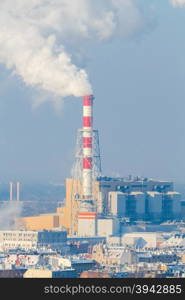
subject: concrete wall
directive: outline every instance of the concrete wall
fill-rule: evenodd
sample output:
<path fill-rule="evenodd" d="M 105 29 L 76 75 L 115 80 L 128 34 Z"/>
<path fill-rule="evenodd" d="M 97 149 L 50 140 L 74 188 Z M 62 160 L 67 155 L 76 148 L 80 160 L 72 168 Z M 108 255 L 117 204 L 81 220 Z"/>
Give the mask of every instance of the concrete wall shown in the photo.
<path fill-rule="evenodd" d="M 97 231 L 97 235 L 100 236 L 105 237 L 118 234 L 119 232 L 119 225 L 120 227 L 118 220 L 113 218 L 109 218 L 105 219 L 98 219 Z"/>
<path fill-rule="evenodd" d="M 157 234 L 155 233 L 146 233 L 142 232 L 138 233 L 137 232 L 135 233 L 130 233 L 123 235 L 122 240 L 123 243 L 130 245 L 134 245 L 137 239 L 141 238 L 145 240 L 146 242 L 146 247 L 151 248 L 155 248 L 157 245 Z"/>
<path fill-rule="evenodd" d="M 93 236 L 97 235 L 96 234 L 97 228 L 97 220 L 95 219 L 79 219 L 78 222 L 78 236 L 81 237 L 90 236 L 88 237 Z"/>
<path fill-rule="evenodd" d="M 44 214 L 42 215 L 30 217 L 21 218 L 20 223 L 25 229 L 30 230 L 38 230 L 36 231 L 43 230 L 50 230 L 54 229 L 56 224 L 55 217 L 57 216 L 61 217 L 59 215 L 55 214 Z"/>

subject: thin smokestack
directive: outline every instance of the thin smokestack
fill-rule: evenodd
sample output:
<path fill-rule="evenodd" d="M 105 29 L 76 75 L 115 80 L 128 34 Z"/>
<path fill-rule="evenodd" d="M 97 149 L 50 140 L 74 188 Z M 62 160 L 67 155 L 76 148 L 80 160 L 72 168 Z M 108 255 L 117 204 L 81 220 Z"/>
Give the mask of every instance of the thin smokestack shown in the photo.
<path fill-rule="evenodd" d="M 10 189 L 9 193 L 10 192 L 9 200 L 12 201 L 13 201 L 13 183 L 11 182 L 9 183 Z"/>
<path fill-rule="evenodd" d="M 19 201 L 20 201 L 20 182 L 17 182 L 17 193 L 16 200 Z"/>

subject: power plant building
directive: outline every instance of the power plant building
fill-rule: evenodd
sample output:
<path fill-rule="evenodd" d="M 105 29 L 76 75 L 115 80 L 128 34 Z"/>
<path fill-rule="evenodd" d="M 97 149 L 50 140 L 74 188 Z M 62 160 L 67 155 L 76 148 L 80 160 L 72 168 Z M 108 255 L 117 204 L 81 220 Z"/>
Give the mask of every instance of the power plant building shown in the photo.
<path fill-rule="evenodd" d="M 173 184 L 170 182 L 164 182 L 148 179 L 143 186 L 143 181 L 139 180 L 128 181 L 125 179 L 108 178 L 106 179 L 103 177 L 94 182 L 94 196 L 97 202 L 97 203 L 103 201 L 102 208 L 103 206 L 103 212 L 98 216 L 112 216 L 120 218 L 124 217 L 128 217 L 135 220 L 140 219 L 163 220 L 167 220 L 176 216 L 180 213 L 181 198 L 181 194 L 173 192 Z M 21 218 L 20 223 L 22 226 L 28 230 L 52 230 L 63 226 L 68 232 L 70 232 L 72 221 L 73 199 L 72 197 L 74 181 L 71 177 L 70 179 L 66 179 L 66 191 L 65 206 L 61 207 L 58 207 L 56 212 L 51 214 L 45 214 L 37 216 L 27 217 Z M 138 192 L 135 191 L 137 185 Z M 157 192 L 156 190 L 161 190 L 161 192 Z M 133 187 L 134 191 L 131 191 Z M 122 189 L 125 192 L 121 192 Z M 174 209 L 175 215 L 173 212 Z"/>
<path fill-rule="evenodd" d="M 117 178 L 101 176 L 101 162 L 98 131 L 93 129 L 93 111 L 94 95 L 87 95 L 83 97 L 83 127 L 78 132 L 77 140 L 76 161 L 73 174 L 73 178 L 66 179 L 66 195 L 64 207 L 58 207 L 55 213 L 47 214 L 36 216 L 20 218 L 20 226 L 28 230 L 51 230 L 59 228 L 65 228 L 70 235 L 82 237 L 112 234 L 116 231 L 116 219 L 127 217 L 131 220 L 145 220 L 150 218 L 152 220 L 166 220 L 169 218 L 179 218 L 180 212 L 181 195 L 173 191 L 173 183 L 169 181 L 164 181 L 138 177 Z M 107 225 L 108 230 L 102 228 Z"/>

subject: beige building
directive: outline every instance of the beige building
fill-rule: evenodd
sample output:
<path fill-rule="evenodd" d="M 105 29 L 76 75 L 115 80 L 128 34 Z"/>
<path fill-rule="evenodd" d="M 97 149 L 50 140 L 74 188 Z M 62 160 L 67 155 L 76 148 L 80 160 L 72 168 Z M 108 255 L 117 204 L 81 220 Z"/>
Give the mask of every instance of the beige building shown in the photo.
<path fill-rule="evenodd" d="M 77 225 L 78 205 L 78 201 L 74 198 L 74 194 L 78 193 L 73 191 L 76 190 L 80 193 L 81 187 L 79 183 L 75 183 L 73 179 L 66 179 L 66 193 L 65 206 L 63 207 L 58 207 L 56 212 L 55 213 L 47 214 L 43 214 L 36 216 L 25 217 L 18 220 L 18 222 L 19 226 L 25 229 L 30 230 L 51 230 L 55 229 L 59 227 L 63 227 L 67 229 L 68 232 L 72 232 L 71 231 L 72 226 L 74 229 L 74 233 L 77 232 Z M 97 200 L 100 187 L 100 183 L 99 182 L 95 182 L 94 187 L 94 194 Z"/>
<path fill-rule="evenodd" d="M 115 246 L 116 247 L 107 247 L 106 245 L 98 244 L 93 247 L 92 258 L 100 264 L 105 266 L 114 267 L 118 267 L 128 264 L 128 265 L 133 264 L 137 262 L 137 258 L 135 252 L 129 249 L 128 248 Z"/>
<path fill-rule="evenodd" d="M 48 246 L 57 248 L 59 247 L 63 247 L 66 245 L 67 235 L 65 231 L 33 231 L 13 230 L 9 231 L 3 230 L 5 231 L 0 231 L 0 250 L 2 251 L 6 251 L 10 249 L 16 249 L 18 248 L 26 250 L 33 250 L 38 248 L 39 246 L 42 247 Z"/>
<path fill-rule="evenodd" d="M 142 232 L 135 232 L 130 233 L 127 233 L 122 236 L 122 242 L 127 245 L 134 247 L 136 245 L 141 244 L 144 248 L 156 248 L 157 246 L 157 242 L 158 238 L 160 235 L 156 233 Z M 140 240 L 140 243 L 139 242 Z"/>
<path fill-rule="evenodd" d="M 52 278 L 52 272 L 51 270 L 41 269 L 29 269 L 24 273 L 23 278 Z"/>
<path fill-rule="evenodd" d="M 10 230 L 12 231 L 0 231 L 0 250 L 2 251 L 6 251 L 6 250 L 19 248 L 27 250 L 31 249 L 35 249 L 37 248 L 38 238 L 38 232 L 30 231 L 16 231 Z"/>
<path fill-rule="evenodd" d="M 52 230 L 61 227 L 65 227 L 69 232 L 69 230 L 71 226 L 71 220 L 72 214 L 71 216 L 72 208 L 71 210 L 72 204 L 71 206 L 72 198 L 71 199 L 72 183 L 73 185 L 72 179 L 67 179 L 66 182 L 66 203 L 65 207 L 58 207 L 56 212 L 55 213 L 47 214 L 43 214 L 36 216 L 25 217 L 18 220 L 19 226 L 20 226 L 28 230 Z"/>

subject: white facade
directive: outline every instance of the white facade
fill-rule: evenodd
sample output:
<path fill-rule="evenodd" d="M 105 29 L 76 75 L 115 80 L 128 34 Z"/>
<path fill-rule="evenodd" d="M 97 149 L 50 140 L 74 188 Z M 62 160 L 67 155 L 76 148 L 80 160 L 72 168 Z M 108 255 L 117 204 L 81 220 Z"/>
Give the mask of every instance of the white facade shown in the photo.
<path fill-rule="evenodd" d="M 145 243 L 145 247 L 150 248 L 156 248 L 157 246 L 157 234 L 155 233 L 138 232 L 134 233 L 128 233 L 122 236 L 122 242 L 128 245 L 134 246 L 136 245 L 138 240 L 141 239 L 143 239 Z"/>
<path fill-rule="evenodd" d="M 118 220 L 115 218 L 106 218 L 104 219 L 98 219 L 97 222 L 98 222 L 97 227 L 97 235 L 103 237 L 107 237 L 109 236 L 118 234 L 120 225 Z"/>
<path fill-rule="evenodd" d="M 96 218 L 82 219 L 79 218 L 78 221 L 78 236 L 81 237 L 89 237 L 96 236 L 97 232 L 97 220 Z"/>
<path fill-rule="evenodd" d="M 103 192 L 99 191 L 98 193 L 97 202 L 97 212 L 98 214 L 102 214 L 104 209 L 104 196 Z"/>
<path fill-rule="evenodd" d="M 127 195 L 125 193 L 119 192 L 115 192 L 115 191 L 113 192 L 109 192 L 108 200 L 109 206 L 109 212 L 114 216 L 125 216 L 126 212 L 126 207 Z"/>

